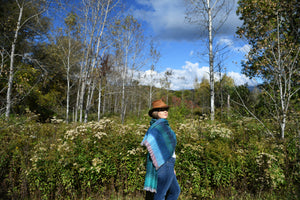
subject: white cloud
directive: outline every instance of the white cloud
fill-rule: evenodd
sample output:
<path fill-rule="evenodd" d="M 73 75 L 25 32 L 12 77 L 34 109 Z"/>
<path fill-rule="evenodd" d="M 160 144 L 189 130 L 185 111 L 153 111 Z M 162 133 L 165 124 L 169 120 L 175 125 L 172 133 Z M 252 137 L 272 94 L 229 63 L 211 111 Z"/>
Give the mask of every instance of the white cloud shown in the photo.
<path fill-rule="evenodd" d="M 200 67 L 198 63 L 192 63 L 188 61 L 186 61 L 185 65 L 180 69 L 166 69 L 166 70 L 162 72 L 151 71 L 149 70 L 144 72 L 140 72 L 142 73 L 141 77 L 140 82 L 143 85 L 150 85 L 151 81 L 153 82 L 155 87 L 161 87 L 161 83 L 160 80 L 164 78 L 164 75 L 166 71 L 171 70 L 173 71 L 172 75 L 170 79 L 171 84 L 170 89 L 174 90 L 189 89 L 193 89 L 195 80 L 197 78 L 199 82 L 204 78 L 209 79 L 209 67 L 205 66 Z M 247 83 L 250 86 L 258 85 L 256 81 L 250 79 L 244 75 L 236 72 L 228 72 L 227 75 L 233 78 L 235 83 L 235 85 L 243 85 Z M 151 75 L 152 73 L 152 77 L 151 79 Z"/>
<path fill-rule="evenodd" d="M 238 52 L 241 52 L 245 54 L 248 54 L 249 50 L 250 52 L 251 46 L 248 44 L 243 45 L 245 46 L 239 47 L 235 47 L 234 50 Z"/>
<path fill-rule="evenodd" d="M 233 78 L 233 79 L 235 83 L 235 85 L 243 85 L 247 83 L 249 87 L 250 86 L 254 86 L 258 84 L 256 80 L 252 79 L 251 79 L 247 77 L 243 74 L 242 74 L 235 72 L 230 72 L 226 74 L 228 75 L 228 76 L 232 78 Z"/>
<path fill-rule="evenodd" d="M 147 22 L 152 28 L 156 34 L 158 36 L 164 39 L 170 39 L 181 40 L 185 39 L 188 40 L 197 38 L 196 30 L 196 26 L 192 25 L 185 22 L 185 9 L 183 0 L 153 0 L 149 1 L 141 0 L 136 0 L 137 3 L 143 6 L 147 6 L 146 9 L 143 7 L 139 7 L 135 9 L 134 14 L 135 18 L 141 19 Z"/>
<path fill-rule="evenodd" d="M 205 26 L 199 26 L 193 25 L 189 23 L 185 20 L 186 14 L 186 9 L 184 0 L 134 0 L 138 4 L 134 9 L 134 16 L 139 19 L 146 21 L 152 28 L 156 34 L 158 36 L 163 39 L 180 40 L 192 40 L 199 39 L 200 35 L 203 31 L 199 30 Z M 225 23 L 220 30 L 218 34 L 225 35 L 234 35 L 237 26 L 241 26 L 241 22 L 233 9 Z"/>
<path fill-rule="evenodd" d="M 186 61 L 185 65 L 180 69 L 173 70 L 174 75 L 172 76 L 171 83 L 171 89 L 175 90 L 184 89 L 190 89 L 194 88 L 194 83 L 196 78 L 200 81 L 203 77 L 208 78 L 209 68 L 207 67 L 199 67 L 199 63 L 192 63 L 188 61 Z"/>
<path fill-rule="evenodd" d="M 232 47 L 234 44 L 232 40 L 224 37 L 220 38 L 220 40 L 218 42 L 219 44 L 227 46 Z"/>
<path fill-rule="evenodd" d="M 231 39 L 225 36 L 220 36 L 222 37 L 218 37 L 217 45 L 218 44 L 220 46 L 226 46 L 233 50 L 236 53 L 242 53 L 243 55 L 248 54 L 249 50 L 250 52 L 251 46 L 248 44 L 244 44 L 243 42 L 243 46 L 239 46 L 241 45 L 241 41 L 237 40 Z"/>

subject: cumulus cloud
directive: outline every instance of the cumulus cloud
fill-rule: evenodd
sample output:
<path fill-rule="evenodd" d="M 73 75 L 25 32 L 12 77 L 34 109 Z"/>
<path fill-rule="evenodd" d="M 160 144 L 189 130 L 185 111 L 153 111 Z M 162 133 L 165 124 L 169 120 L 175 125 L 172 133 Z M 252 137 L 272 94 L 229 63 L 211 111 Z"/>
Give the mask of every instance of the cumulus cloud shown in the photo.
<path fill-rule="evenodd" d="M 227 75 L 232 78 L 233 78 L 234 81 L 236 86 L 241 85 L 248 84 L 248 86 L 254 86 L 258 84 L 256 80 L 252 79 L 250 79 L 243 74 L 242 74 L 235 72 L 229 72 Z"/>
<path fill-rule="evenodd" d="M 209 67 L 199 67 L 199 64 L 197 63 L 192 63 L 188 61 L 186 61 L 185 65 L 180 69 L 173 70 L 173 75 L 171 79 L 171 89 L 175 90 L 186 89 L 190 89 L 194 88 L 194 83 L 196 79 L 200 80 L 203 78 L 207 78 L 208 80 L 209 74 Z"/>
<path fill-rule="evenodd" d="M 161 80 L 165 78 L 165 71 L 172 71 L 172 75 L 169 77 L 170 83 L 171 81 L 170 88 L 171 90 L 192 89 L 194 88 L 194 84 L 196 79 L 200 82 L 204 78 L 209 80 L 209 67 L 205 66 L 199 66 L 199 63 L 194 63 L 186 61 L 185 65 L 180 68 L 182 69 L 169 69 L 169 68 L 162 72 L 153 71 L 149 70 L 144 72 L 139 72 L 142 74 L 139 80 L 142 85 L 150 85 L 151 81 L 154 86 L 159 88 L 163 86 Z M 250 79 L 244 75 L 236 72 L 228 72 L 227 75 L 233 78 L 236 86 L 243 85 L 247 83 L 249 86 L 253 86 L 258 85 L 256 81 Z M 219 76 L 214 76 L 217 77 Z"/>
<path fill-rule="evenodd" d="M 134 16 L 139 19 L 146 21 L 151 27 L 157 36 L 163 39 L 178 40 L 193 40 L 198 37 L 197 32 L 197 28 L 193 25 L 189 24 L 185 22 L 185 14 L 184 1 L 182 0 L 136 0 L 136 3 L 140 5 L 134 9 Z"/>
<path fill-rule="evenodd" d="M 219 44 L 224 45 L 231 47 L 232 47 L 234 43 L 233 42 L 231 39 L 225 37 L 221 37 L 218 42 Z"/>
<path fill-rule="evenodd" d="M 246 54 L 248 54 L 249 50 L 250 52 L 251 46 L 248 44 L 246 44 L 241 47 L 236 47 L 233 49 L 237 52 L 240 52 Z"/>
<path fill-rule="evenodd" d="M 152 28 L 156 35 L 163 39 L 176 40 L 187 40 L 192 41 L 199 38 L 199 34 L 204 31 L 200 29 L 205 26 L 199 26 L 193 25 L 189 23 L 185 20 L 186 15 L 185 13 L 186 9 L 185 5 L 184 0 L 134 0 L 138 4 L 134 9 L 134 16 L 139 19 L 146 21 Z M 241 22 L 238 17 L 233 10 L 229 15 L 227 20 L 220 30 L 218 34 L 227 34 L 234 35 L 237 26 L 241 26 Z"/>

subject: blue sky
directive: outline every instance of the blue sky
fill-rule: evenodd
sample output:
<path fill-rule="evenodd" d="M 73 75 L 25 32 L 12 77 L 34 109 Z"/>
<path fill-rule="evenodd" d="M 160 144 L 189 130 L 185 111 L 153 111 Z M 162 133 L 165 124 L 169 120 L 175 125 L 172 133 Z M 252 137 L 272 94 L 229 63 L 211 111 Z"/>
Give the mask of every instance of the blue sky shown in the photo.
<path fill-rule="evenodd" d="M 199 53 L 203 53 L 206 49 L 206 45 L 200 37 L 201 27 L 189 24 L 185 19 L 185 9 L 184 0 L 128 0 L 127 2 L 134 17 L 142 21 L 146 33 L 152 36 L 157 43 L 161 56 L 155 70 L 158 77 L 162 77 L 166 70 L 173 70 L 173 75 L 171 81 L 171 89 L 192 89 L 196 76 L 200 81 L 203 76 L 208 77 L 208 63 L 204 56 L 199 56 Z M 248 78 L 241 74 L 241 61 L 244 59 L 249 47 L 245 41 L 238 39 L 235 35 L 236 27 L 242 24 L 233 10 L 232 12 L 216 38 L 216 42 L 228 45 L 226 57 L 222 62 L 222 66 L 226 67 L 226 73 L 234 79 L 236 85 L 248 83 L 248 85 L 255 85 L 256 81 Z M 149 69 L 144 69 L 146 75 L 147 74 Z M 143 80 L 147 85 L 147 79 Z M 224 68 L 221 72 L 225 72 Z M 159 83 L 156 85 L 159 87 Z"/>

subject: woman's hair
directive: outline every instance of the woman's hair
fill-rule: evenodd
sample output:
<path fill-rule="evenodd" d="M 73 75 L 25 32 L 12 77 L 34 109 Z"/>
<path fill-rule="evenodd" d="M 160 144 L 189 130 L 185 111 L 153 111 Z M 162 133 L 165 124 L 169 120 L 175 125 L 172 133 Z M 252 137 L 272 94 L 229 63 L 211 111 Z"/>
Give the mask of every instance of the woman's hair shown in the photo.
<path fill-rule="evenodd" d="M 152 118 L 157 119 L 159 119 L 158 112 L 159 111 L 153 111 L 152 114 Z"/>

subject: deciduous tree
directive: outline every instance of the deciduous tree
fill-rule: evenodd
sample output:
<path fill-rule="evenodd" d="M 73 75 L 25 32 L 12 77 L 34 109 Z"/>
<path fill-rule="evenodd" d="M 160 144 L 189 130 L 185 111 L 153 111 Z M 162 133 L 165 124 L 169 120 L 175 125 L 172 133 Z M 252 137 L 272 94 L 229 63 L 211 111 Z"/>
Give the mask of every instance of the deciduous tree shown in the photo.
<path fill-rule="evenodd" d="M 205 27 L 205 38 L 207 38 L 207 43 L 209 55 L 209 72 L 210 94 L 210 108 L 211 120 L 214 120 L 215 114 L 215 101 L 214 80 L 214 66 L 215 54 L 218 50 L 212 48 L 216 47 L 215 40 L 216 35 L 221 27 L 224 23 L 232 10 L 235 0 L 186 0 L 187 4 L 187 18 L 190 23 L 194 23 Z"/>
<path fill-rule="evenodd" d="M 119 0 L 104 0 L 94 1 L 82 0 L 81 4 L 80 13 L 81 19 L 83 20 L 82 27 L 83 38 L 83 42 L 85 49 L 83 56 L 82 64 L 80 72 L 81 72 L 79 83 L 80 87 L 78 94 L 76 106 L 76 120 L 77 118 L 77 110 L 79 110 L 79 120 L 81 123 L 84 113 L 84 120 L 86 123 L 89 110 L 90 110 L 96 83 L 95 75 L 94 71 L 100 63 L 107 49 L 107 45 L 104 39 L 104 35 L 110 31 L 108 28 L 109 20 L 114 20 L 117 12 L 114 12 L 119 4 Z M 83 110 L 84 106 L 85 102 L 85 110 Z M 86 101 L 83 100 L 87 97 Z M 85 93 L 88 91 L 88 94 Z"/>
<path fill-rule="evenodd" d="M 115 33 L 116 37 L 114 42 L 115 46 L 116 65 L 119 70 L 121 83 L 121 118 L 123 124 L 124 123 L 127 106 L 126 86 L 131 86 L 132 80 L 132 72 L 137 69 L 137 57 L 141 52 L 143 47 L 142 43 L 144 39 L 143 38 L 143 32 L 140 24 L 133 16 L 129 15 L 124 18 L 124 20 L 117 21 L 115 28 Z"/>
<path fill-rule="evenodd" d="M 262 87 L 264 94 L 269 97 L 269 106 L 271 114 L 280 127 L 281 138 L 285 138 L 285 129 L 289 112 L 290 103 L 293 96 L 299 92 L 300 88 L 296 81 L 299 80 L 299 62 L 300 40 L 299 29 L 300 3 L 295 0 L 264 0 L 258 1 L 240 0 L 239 3 L 238 13 L 244 22 L 237 32 L 241 37 L 246 38 L 251 46 L 247 61 L 243 63 L 243 72 L 247 75 L 253 77 L 259 77 L 265 81 Z"/>
<path fill-rule="evenodd" d="M 37 0 L 19 0 L 14 1 L 10 0 L 11 1 L 1 1 L 1 7 L 6 8 L 2 10 L 1 18 L 2 24 L 0 32 L 2 40 L 1 42 L 2 58 L 9 58 L 10 59 L 6 62 L 9 67 L 7 75 L 6 109 L 5 116 L 7 119 L 10 113 L 13 101 L 12 100 L 13 83 L 14 77 L 18 63 L 22 61 L 22 57 L 29 54 L 28 49 L 17 49 L 23 44 L 29 44 L 28 40 L 32 40 L 42 33 L 46 33 L 44 31 L 48 26 L 45 19 L 42 15 L 47 9 L 47 1 Z M 3 59 L 2 64 L 5 62 Z M 5 54 L 9 56 L 3 56 Z M 17 55 L 18 59 L 15 59 Z"/>
<path fill-rule="evenodd" d="M 67 81 L 66 104 L 66 122 L 69 122 L 70 98 L 71 82 L 71 77 L 72 73 L 78 72 L 80 70 L 75 70 L 76 67 L 80 66 L 79 61 L 80 63 L 82 52 L 82 45 L 80 41 L 79 34 L 80 29 L 78 16 L 74 12 L 70 12 L 64 20 L 64 29 L 59 27 L 59 31 L 60 30 L 56 39 L 56 45 L 57 49 L 54 53 L 56 54 L 56 58 L 60 60 L 65 69 L 65 73 Z"/>

